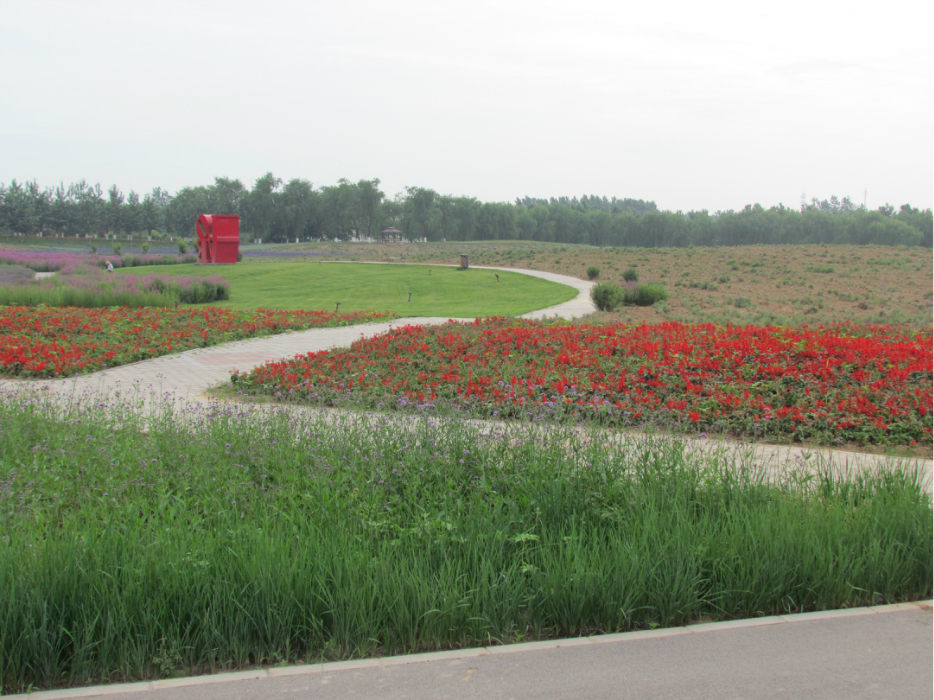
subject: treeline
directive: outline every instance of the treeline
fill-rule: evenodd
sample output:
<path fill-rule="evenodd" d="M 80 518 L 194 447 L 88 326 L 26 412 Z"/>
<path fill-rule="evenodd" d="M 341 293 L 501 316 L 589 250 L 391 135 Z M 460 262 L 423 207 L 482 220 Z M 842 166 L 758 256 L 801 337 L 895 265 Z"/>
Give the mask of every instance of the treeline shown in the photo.
<path fill-rule="evenodd" d="M 184 188 L 173 196 L 159 187 L 142 197 L 133 191 L 125 196 L 115 185 L 106 191 L 83 182 L 42 189 L 35 182 L 0 184 L 0 232 L 33 234 L 44 231 L 76 236 L 157 232 L 166 237 L 192 237 L 195 219 L 202 213 L 240 214 L 242 238 L 275 242 L 316 239 L 379 239 L 381 230 L 396 227 L 405 239 L 434 241 L 523 240 L 604 246 L 671 247 L 767 244 L 820 244 L 897 245 L 933 247 L 934 218 L 930 209 L 921 210 L 906 204 L 897 209 L 889 204 L 872 211 L 848 199 L 812 200 L 799 208 L 748 206 L 738 211 L 661 212 L 653 201 L 586 196 L 543 199 L 523 197 L 513 203 L 481 202 L 473 197 L 442 195 L 428 188 L 412 187 L 390 199 L 379 189 L 380 180 L 339 181 L 336 185 L 317 187 L 302 179 L 283 181 L 268 172 L 249 188 L 238 180 L 218 177 L 212 185 Z"/>

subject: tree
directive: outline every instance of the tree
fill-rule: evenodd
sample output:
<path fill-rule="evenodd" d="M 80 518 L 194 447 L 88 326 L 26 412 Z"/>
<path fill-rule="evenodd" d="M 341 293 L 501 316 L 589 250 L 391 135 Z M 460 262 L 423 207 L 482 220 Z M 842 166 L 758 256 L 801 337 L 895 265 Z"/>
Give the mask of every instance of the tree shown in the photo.
<path fill-rule="evenodd" d="M 114 184 L 108 191 L 108 201 L 106 205 L 106 223 L 109 229 L 117 234 L 125 227 L 122 209 L 125 200 L 124 195 Z"/>
<path fill-rule="evenodd" d="M 139 232 L 144 230 L 143 213 L 142 206 L 139 195 L 131 190 L 127 197 L 122 218 L 122 222 L 127 232 Z"/>
<path fill-rule="evenodd" d="M 252 190 L 243 203 L 243 224 L 245 229 L 253 232 L 256 236 L 265 240 L 282 240 L 283 233 L 278 238 L 273 237 L 276 203 L 276 194 L 282 183 L 281 179 L 274 177 L 270 171 L 257 180 Z"/>
<path fill-rule="evenodd" d="M 293 179 L 287 183 L 277 198 L 276 228 L 278 232 L 281 228 L 281 236 L 287 239 L 298 238 L 320 237 L 321 231 L 319 195 L 314 190 L 311 183 L 302 179 Z"/>
<path fill-rule="evenodd" d="M 213 187 L 208 188 L 208 200 L 210 211 L 204 213 L 221 214 L 233 214 L 237 215 L 241 213 L 241 207 L 244 201 L 249 194 L 249 190 L 237 179 L 232 180 L 227 178 L 217 177 Z"/>
<path fill-rule="evenodd" d="M 371 180 L 359 180 L 354 187 L 354 196 L 353 213 L 354 227 L 358 238 L 362 237 L 377 238 L 380 230 L 381 208 L 385 195 L 379 188 L 380 180 L 375 178 Z"/>

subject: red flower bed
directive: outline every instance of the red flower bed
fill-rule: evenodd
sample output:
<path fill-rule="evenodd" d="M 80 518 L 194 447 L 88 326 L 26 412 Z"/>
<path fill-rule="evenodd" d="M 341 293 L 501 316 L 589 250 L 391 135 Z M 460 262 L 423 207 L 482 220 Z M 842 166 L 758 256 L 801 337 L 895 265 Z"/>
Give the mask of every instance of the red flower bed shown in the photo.
<path fill-rule="evenodd" d="M 491 319 L 470 324 L 402 328 L 375 338 L 357 341 L 349 350 L 321 352 L 267 365 L 236 379 L 245 393 L 271 394 L 313 403 L 427 410 L 449 406 L 482 415 L 531 419 L 581 417 L 621 424 L 657 424 L 753 436 L 780 436 L 799 440 L 871 442 L 885 444 L 931 443 L 932 331 L 912 334 L 896 327 L 843 325 L 829 328 L 727 327 L 670 323 L 638 326 L 554 325 Z"/>
<path fill-rule="evenodd" d="M 233 340 L 323 326 L 341 326 L 394 317 L 390 312 L 337 313 L 321 311 L 285 311 L 262 309 L 255 311 L 235 311 L 214 307 L 196 309 L 128 308 L 95 309 L 68 307 L 12 307 L 0 307 L 0 374 L 35 377 L 70 375 Z"/>

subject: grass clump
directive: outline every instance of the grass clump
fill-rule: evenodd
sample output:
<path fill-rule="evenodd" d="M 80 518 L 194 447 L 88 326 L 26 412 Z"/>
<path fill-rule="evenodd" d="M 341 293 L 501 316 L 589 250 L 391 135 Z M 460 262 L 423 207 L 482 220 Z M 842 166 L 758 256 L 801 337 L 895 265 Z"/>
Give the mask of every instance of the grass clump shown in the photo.
<path fill-rule="evenodd" d="M 623 272 L 623 280 L 626 282 L 638 282 L 638 274 L 635 269 L 630 267 Z"/>
<path fill-rule="evenodd" d="M 628 286 L 623 289 L 623 297 L 622 301 L 623 305 L 632 306 L 651 306 L 658 302 L 664 301 L 668 299 L 668 292 L 662 284 L 656 283 L 649 283 L 636 286 Z"/>
<path fill-rule="evenodd" d="M 598 278 L 600 274 L 600 268 L 596 266 L 590 266 L 586 268 L 586 273 L 589 280 L 593 280 Z"/>
<path fill-rule="evenodd" d="M 622 306 L 651 306 L 659 302 L 663 302 L 668 299 L 668 293 L 663 284 L 657 283 L 649 283 L 640 285 L 628 284 L 622 286 L 611 283 L 602 283 L 594 286 L 591 290 L 591 298 L 599 311 L 613 311 Z"/>
<path fill-rule="evenodd" d="M 0 679 L 4 691 L 285 663 L 502 643 L 519 638 L 543 638 L 683 624 L 702 616 L 725 619 L 924 598 L 932 593 L 932 506 L 913 473 L 905 470 L 846 476 L 825 465 L 770 481 L 740 458 L 692 451 L 684 441 L 617 438 L 601 433 L 514 427 L 492 432 L 461 422 L 406 421 L 360 416 L 327 420 L 289 411 L 159 404 L 146 419 L 131 404 L 91 395 L 64 406 L 8 394 L 0 404 Z"/>
<path fill-rule="evenodd" d="M 619 285 L 607 282 L 596 284 L 591 290 L 591 298 L 598 310 L 603 311 L 613 311 L 621 305 L 622 301 L 622 291 Z"/>

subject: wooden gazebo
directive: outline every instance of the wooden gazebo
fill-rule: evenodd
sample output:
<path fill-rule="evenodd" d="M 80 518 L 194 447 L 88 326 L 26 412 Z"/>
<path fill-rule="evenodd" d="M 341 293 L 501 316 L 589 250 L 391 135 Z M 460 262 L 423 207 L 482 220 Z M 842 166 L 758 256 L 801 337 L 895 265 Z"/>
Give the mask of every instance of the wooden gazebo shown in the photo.
<path fill-rule="evenodd" d="M 387 243 L 392 242 L 402 242 L 402 232 L 393 227 L 390 227 L 381 231 L 381 242 Z"/>

